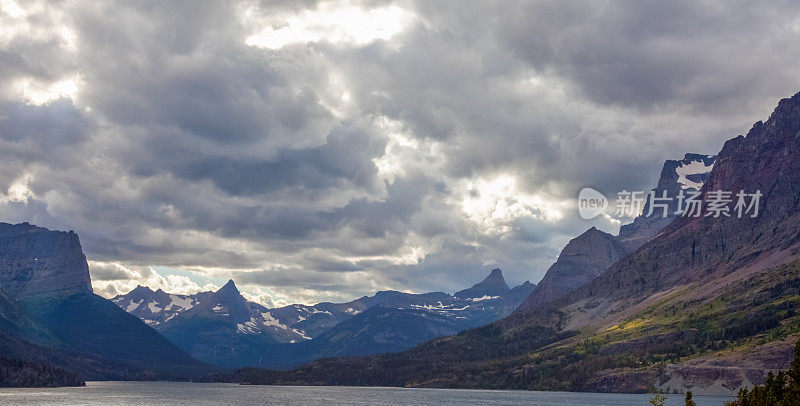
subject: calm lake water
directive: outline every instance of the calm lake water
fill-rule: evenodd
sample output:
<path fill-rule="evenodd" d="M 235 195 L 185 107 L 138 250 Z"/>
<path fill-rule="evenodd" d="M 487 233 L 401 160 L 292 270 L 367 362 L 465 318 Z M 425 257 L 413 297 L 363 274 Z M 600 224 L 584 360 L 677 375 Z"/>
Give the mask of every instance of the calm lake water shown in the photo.
<path fill-rule="evenodd" d="M 645 406 L 649 404 L 649 395 L 635 395 L 546 392 L 461 390 L 382 388 L 346 387 L 300 387 L 246 386 L 231 384 L 208 384 L 153 382 L 88 382 L 86 387 L 78 388 L 32 389 L 0 389 L 0 405 L 224 405 L 358 405 L 543 405 L 573 406 L 594 405 L 625 406 L 630 405 Z M 719 406 L 731 398 L 694 396 L 698 406 Z M 684 405 L 683 395 L 669 395 L 666 405 Z"/>

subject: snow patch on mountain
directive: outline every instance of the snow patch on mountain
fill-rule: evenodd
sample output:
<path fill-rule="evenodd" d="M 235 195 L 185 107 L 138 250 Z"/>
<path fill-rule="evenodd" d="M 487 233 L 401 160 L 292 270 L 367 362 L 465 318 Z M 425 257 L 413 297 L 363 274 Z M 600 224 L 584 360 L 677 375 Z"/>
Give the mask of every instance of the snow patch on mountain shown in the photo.
<path fill-rule="evenodd" d="M 279 327 L 283 329 L 287 329 L 287 327 L 279 322 L 279 321 L 272 316 L 270 312 L 264 312 L 266 313 L 261 313 L 261 317 L 263 318 L 262 323 L 265 326 L 272 326 Z"/>
<path fill-rule="evenodd" d="M 245 334 L 258 334 L 262 332 L 257 324 L 257 320 L 251 318 L 250 320 L 244 323 L 237 323 L 237 332 Z"/>
<path fill-rule="evenodd" d="M 302 339 L 307 340 L 311 340 L 312 338 L 305 335 L 305 332 L 301 331 L 297 329 L 292 329 L 293 332 L 299 335 Z"/>
<path fill-rule="evenodd" d="M 128 306 L 125 308 L 126 312 L 131 312 L 138 308 L 144 300 L 145 299 L 140 299 L 142 300 L 136 301 L 131 300 Z"/>
<path fill-rule="evenodd" d="M 438 312 L 439 313 L 445 313 L 449 311 L 463 311 L 468 309 L 470 305 L 465 305 L 460 308 L 454 307 L 457 305 L 455 304 L 444 305 L 441 301 L 434 305 L 421 305 L 411 304 L 410 307 L 412 308 Z"/>
<path fill-rule="evenodd" d="M 194 306 L 194 302 L 190 297 L 183 298 L 173 294 L 169 295 L 171 302 L 163 309 L 168 310 L 172 310 L 175 306 L 182 310 L 186 310 L 190 309 Z"/>
<path fill-rule="evenodd" d="M 676 172 L 678 175 L 678 182 L 682 189 L 692 189 L 699 190 L 703 184 L 702 180 L 698 179 L 692 179 L 693 175 L 699 175 L 708 173 L 713 169 L 714 163 L 707 164 L 702 160 L 699 161 L 683 162 L 676 168 Z"/>
<path fill-rule="evenodd" d="M 489 300 L 499 299 L 501 297 L 499 296 L 490 296 L 486 295 L 481 297 L 475 298 L 468 299 L 474 302 Z"/>
<path fill-rule="evenodd" d="M 161 310 L 160 306 L 159 308 L 156 302 L 152 302 L 148 304 L 148 307 L 151 312 L 155 314 L 161 311 Z"/>

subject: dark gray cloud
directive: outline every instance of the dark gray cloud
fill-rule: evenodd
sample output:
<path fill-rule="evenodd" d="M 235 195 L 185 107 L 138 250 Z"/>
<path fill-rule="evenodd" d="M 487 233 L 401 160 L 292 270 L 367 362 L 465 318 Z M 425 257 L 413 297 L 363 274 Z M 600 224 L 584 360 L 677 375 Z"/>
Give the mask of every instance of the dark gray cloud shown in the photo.
<path fill-rule="evenodd" d="M 20 5 L 0 11 L 0 138 L 0 217 L 6 221 L 25 221 L 79 232 L 100 292 L 114 294 L 141 283 L 184 291 L 209 287 L 206 281 L 232 277 L 265 303 L 350 299 L 379 289 L 455 291 L 481 279 L 492 267 L 502 267 L 511 284 L 538 280 L 567 241 L 593 225 L 612 232 L 619 225 L 600 218 L 590 223 L 577 217 L 571 201 L 581 187 L 591 186 L 612 195 L 623 189 L 648 189 L 654 184 L 663 161 L 689 152 L 716 153 L 724 140 L 746 131 L 752 122 L 765 117 L 777 100 L 800 89 L 800 7 L 792 1 L 767 6 L 741 2 L 487 2 L 470 4 L 400 0 L 394 3 L 377 1 L 87 3 L 80 1 Z M 160 275 L 152 266 L 181 270 L 192 276 Z M 388 16 L 387 31 L 369 31 L 382 14 Z M 375 10 L 369 19 L 358 20 L 359 10 Z M 265 31 L 272 42 L 251 38 Z"/>

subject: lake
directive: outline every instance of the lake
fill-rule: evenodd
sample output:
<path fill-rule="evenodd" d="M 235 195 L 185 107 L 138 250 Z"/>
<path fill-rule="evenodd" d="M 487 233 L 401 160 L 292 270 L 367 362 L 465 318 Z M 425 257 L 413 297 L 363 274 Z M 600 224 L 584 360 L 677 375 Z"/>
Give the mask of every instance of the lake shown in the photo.
<path fill-rule="evenodd" d="M 216 384 L 153 382 L 87 382 L 87 386 L 78 388 L 28 389 L 0 388 L 0 405 L 190 405 L 194 406 L 230 404 L 243 405 L 426 405 L 547 405 L 570 406 L 599 405 L 619 406 L 648 405 L 649 395 L 552 392 L 423 389 L 349 387 L 309 387 L 247 386 L 232 384 Z M 698 406 L 720 406 L 733 398 L 694 396 Z M 683 395 L 668 395 L 667 405 L 684 405 Z"/>

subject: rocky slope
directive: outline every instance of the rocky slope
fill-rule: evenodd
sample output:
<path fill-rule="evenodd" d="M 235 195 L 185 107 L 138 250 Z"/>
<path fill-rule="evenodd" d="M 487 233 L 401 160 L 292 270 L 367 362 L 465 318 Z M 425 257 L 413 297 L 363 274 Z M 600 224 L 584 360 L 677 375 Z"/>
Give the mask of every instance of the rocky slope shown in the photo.
<path fill-rule="evenodd" d="M 522 311 L 533 308 L 562 296 L 586 284 L 605 271 L 613 264 L 628 253 L 614 236 L 593 227 L 586 232 L 570 241 L 561 252 L 557 260 L 548 270 L 543 278 L 531 294 L 522 304 L 519 309 Z"/>
<path fill-rule="evenodd" d="M 776 278 L 778 266 L 795 260 L 798 256 L 800 217 L 797 209 L 800 192 L 800 144 L 796 135 L 800 129 L 800 93 L 791 98 L 782 100 L 767 122 L 757 122 L 746 136 L 739 136 L 726 142 L 719 154 L 715 166 L 701 190 L 706 202 L 713 191 L 761 193 L 757 216 L 746 215 L 739 219 L 733 211 L 736 199 L 731 204 L 731 216 L 706 216 L 707 210 L 698 217 L 678 217 L 635 253 L 624 258 L 589 284 L 544 308 L 534 309 L 521 317 L 548 325 L 568 329 L 592 327 L 604 332 L 627 326 L 620 339 L 642 339 L 653 336 L 664 324 L 662 320 L 653 321 L 651 314 L 659 309 L 673 317 L 683 308 L 699 311 L 698 307 L 720 299 L 728 289 L 739 289 L 737 296 L 759 295 L 759 290 L 773 291 L 786 303 L 792 303 L 795 292 L 784 290 L 781 284 L 796 284 L 798 267 L 789 267 L 781 280 Z M 756 334 L 779 327 L 774 321 L 792 326 L 797 323 L 793 315 L 774 308 L 765 309 L 763 314 L 749 314 L 749 310 L 762 299 L 736 306 L 726 300 L 719 314 L 706 320 L 714 336 L 735 338 L 737 343 L 724 342 L 724 346 L 746 345 L 746 338 L 738 336 L 737 330 Z M 719 318 L 737 313 L 746 320 L 745 327 L 719 325 Z M 714 347 L 708 343 L 709 337 L 702 337 L 702 346 L 707 350 Z M 554 317 L 554 308 L 567 317 Z M 791 326 L 780 335 L 796 330 Z M 763 320 L 773 324 L 760 324 Z"/>
<path fill-rule="evenodd" d="M 321 303 L 313 306 L 293 305 L 270 309 L 244 299 L 232 280 L 217 292 L 203 292 L 193 295 L 176 295 L 141 287 L 111 299 L 119 307 L 140 318 L 194 357 L 207 362 L 225 366 L 259 365 L 284 368 L 325 356 L 369 354 L 407 349 L 423 341 L 494 321 L 513 312 L 536 286 L 528 282 L 509 290 L 500 269 L 495 269 L 482 281 L 454 295 L 441 292 L 415 294 L 393 291 L 383 291 L 345 303 Z M 382 310 L 369 311 L 378 307 Z M 400 324 L 392 325 L 391 320 Z"/>
<path fill-rule="evenodd" d="M 758 216 L 740 218 L 723 216 L 679 217 L 634 253 L 623 258 L 590 283 L 558 299 L 476 329 L 429 342 L 406 352 L 355 359 L 322 360 L 288 372 L 256 370 L 242 371 L 235 379 L 257 383 L 433 386 L 446 387 L 519 388 L 558 390 L 644 391 L 650 389 L 729 391 L 763 376 L 763 370 L 781 366 L 785 348 L 800 331 L 800 317 L 795 310 L 800 302 L 800 206 L 800 94 L 781 101 L 767 122 L 757 122 L 747 134 L 726 142 L 701 192 L 708 199 L 714 190 L 762 192 Z"/>

